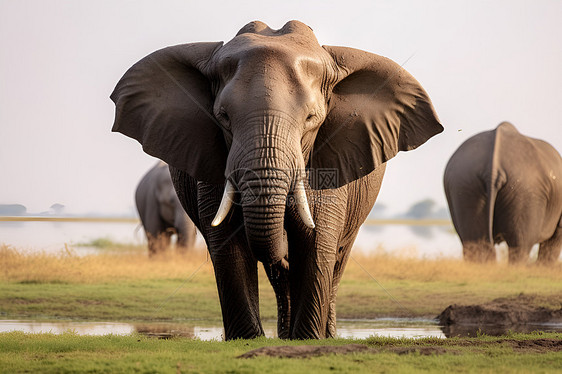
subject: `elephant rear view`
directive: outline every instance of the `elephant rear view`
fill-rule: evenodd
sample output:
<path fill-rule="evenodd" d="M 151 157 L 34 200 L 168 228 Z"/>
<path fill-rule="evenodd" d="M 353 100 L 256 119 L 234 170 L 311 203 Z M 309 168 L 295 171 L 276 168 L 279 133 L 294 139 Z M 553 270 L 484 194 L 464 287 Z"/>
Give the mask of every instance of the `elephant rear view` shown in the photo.
<path fill-rule="evenodd" d="M 495 260 L 494 244 L 505 241 L 509 248 L 509 262 L 514 263 L 526 260 L 533 245 L 539 243 L 540 247 L 537 261 L 541 263 L 553 263 L 558 259 L 562 246 L 562 159 L 557 151 L 548 143 L 522 135 L 511 123 L 503 122 L 494 130 L 483 132 L 471 137 L 457 149 L 447 164 L 444 175 L 444 188 L 455 228 L 462 242 L 464 259 L 474 261 L 486 261 Z"/>
<path fill-rule="evenodd" d="M 160 160 L 154 167 L 147 172 L 138 184 L 135 195 L 137 210 L 146 234 L 149 250 L 149 257 L 165 251 L 169 247 L 172 235 L 177 233 L 177 240 L 176 247 L 180 253 L 184 253 L 194 246 L 196 233 L 196 228 L 185 212 L 177 196 L 172 182 L 168 165 Z"/>

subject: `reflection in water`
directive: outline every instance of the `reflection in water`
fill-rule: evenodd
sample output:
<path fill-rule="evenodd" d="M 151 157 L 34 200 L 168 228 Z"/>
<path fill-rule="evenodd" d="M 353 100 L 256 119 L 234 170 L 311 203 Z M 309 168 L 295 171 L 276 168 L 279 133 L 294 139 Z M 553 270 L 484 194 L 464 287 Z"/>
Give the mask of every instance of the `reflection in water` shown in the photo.
<path fill-rule="evenodd" d="M 157 323 L 132 324 L 104 322 L 44 322 L 5 320 L 0 322 L 0 332 L 19 331 L 30 333 L 48 333 L 59 334 L 70 331 L 80 335 L 105 335 L 109 334 L 128 335 L 137 332 L 152 337 L 164 339 L 174 337 L 195 338 L 203 340 L 223 340 L 223 328 L 211 324 L 207 325 L 203 322 L 197 325 Z M 400 320 L 386 319 L 379 320 L 359 321 L 338 321 L 338 337 L 362 339 L 372 336 L 379 336 L 403 338 L 445 337 L 442 332 L 434 321 L 420 320 L 407 320 L 410 322 L 404 322 Z M 264 330 L 267 337 L 276 337 L 276 322 L 269 321 L 264 323 Z"/>
<path fill-rule="evenodd" d="M 425 226 L 408 226 L 414 235 L 421 237 L 419 238 L 428 239 L 432 239 L 434 235 L 433 234 L 433 227 Z"/>
<path fill-rule="evenodd" d="M 102 322 L 41 322 L 29 321 L 7 320 L 2 320 L 0 323 L 0 332 L 19 331 L 30 333 L 48 333 L 59 334 L 70 331 L 74 332 L 79 335 L 106 335 L 108 334 L 123 335 L 131 334 L 135 331 L 134 326 L 124 323 Z"/>
<path fill-rule="evenodd" d="M 431 337 L 437 338 L 464 337 L 475 337 L 482 334 L 493 336 L 506 335 L 511 332 L 528 333 L 535 331 L 554 332 L 562 332 L 562 323 L 533 324 L 517 325 L 461 325 L 439 326 L 435 320 L 415 319 L 382 319 L 372 320 L 338 320 L 337 337 L 344 338 L 363 339 L 374 336 L 397 338 L 410 338 L 415 339 Z M 128 335 L 136 332 L 151 337 L 162 339 L 178 337 L 208 341 L 213 340 L 223 341 L 223 328 L 211 323 L 200 322 L 196 325 L 165 323 L 147 323 L 135 324 L 104 322 L 44 322 L 9 320 L 0 320 L 0 332 L 21 331 L 27 333 L 48 333 L 59 334 L 70 331 L 80 335 Z M 276 323 L 272 321 L 266 321 L 263 327 L 267 337 L 276 337 Z"/>

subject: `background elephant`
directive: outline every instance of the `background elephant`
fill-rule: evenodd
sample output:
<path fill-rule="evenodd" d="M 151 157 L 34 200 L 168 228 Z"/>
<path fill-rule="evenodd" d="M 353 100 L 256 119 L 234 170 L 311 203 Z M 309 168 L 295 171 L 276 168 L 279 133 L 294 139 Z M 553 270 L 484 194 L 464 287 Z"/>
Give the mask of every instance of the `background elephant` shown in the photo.
<path fill-rule="evenodd" d="M 135 195 L 136 206 L 147 237 L 149 252 L 149 256 L 164 252 L 169 247 L 171 236 L 177 234 L 176 250 L 183 254 L 194 246 L 196 235 L 196 229 L 194 224 L 189 218 L 181 205 L 173 186 L 168 165 L 160 160 L 155 166 L 146 173 L 138 184 Z"/>
<path fill-rule="evenodd" d="M 562 245 L 562 159 L 556 150 L 549 144 L 541 140 L 530 138 L 519 133 L 513 125 L 504 121 L 494 130 L 480 133 L 470 138 L 459 147 L 447 164 L 444 175 L 444 187 L 452 219 L 457 232 L 463 244 L 464 257 L 468 260 L 483 261 L 495 260 L 494 244 L 506 241 L 509 248 L 509 263 L 526 260 L 534 243 L 540 243 L 538 262 L 549 263 L 554 262 L 559 257 Z"/>
<path fill-rule="evenodd" d="M 335 300 L 340 279 L 359 228 L 373 206 L 383 178 L 386 162 L 398 152 L 413 149 L 443 130 L 427 94 L 416 80 L 398 65 L 384 57 L 351 48 L 320 46 L 310 28 L 297 21 L 288 22 L 281 30 L 273 30 L 257 20 L 243 27 L 230 42 L 184 44 L 159 50 L 141 60 L 126 72 L 111 96 L 116 105 L 116 117 L 113 129 L 138 140 L 145 151 L 168 162 L 176 190 L 184 207 L 204 236 L 214 267 L 225 329 L 225 339 L 250 338 L 263 335 L 258 302 L 257 260 L 262 262 L 277 297 L 278 307 L 278 335 L 283 338 L 324 338 L 335 334 Z"/>

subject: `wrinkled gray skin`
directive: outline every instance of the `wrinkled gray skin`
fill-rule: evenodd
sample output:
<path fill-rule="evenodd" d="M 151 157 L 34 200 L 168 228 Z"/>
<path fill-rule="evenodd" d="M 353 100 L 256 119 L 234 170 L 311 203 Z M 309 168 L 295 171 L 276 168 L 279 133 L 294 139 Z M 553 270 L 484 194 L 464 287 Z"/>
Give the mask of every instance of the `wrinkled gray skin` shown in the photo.
<path fill-rule="evenodd" d="M 135 195 L 136 207 L 147 237 L 149 252 L 149 257 L 164 252 L 170 245 L 171 235 L 177 234 L 176 248 L 180 253 L 184 253 L 193 248 L 196 236 L 196 228 L 185 212 L 177 196 L 171 179 L 168 164 L 160 161 L 144 175 L 137 187 Z"/>
<path fill-rule="evenodd" d="M 171 47 L 155 52 L 137 63 L 121 79 L 111 97 L 116 104 L 116 117 L 113 129 L 138 140 L 145 151 L 168 162 L 180 201 L 205 238 L 214 267 L 222 311 L 226 339 L 251 338 L 264 334 L 259 315 L 257 261 L 262 262 L 276 294 L 278 305 L 278 335 L 283 338 L 321 338 L 335 336 L 335 303 L 338 286 L 358 230 L 372 207 L 380 188 L 386 162 L 398 152 L 416 148 L 442 129 L 427 94 L 413 77 L 394 62 L 380 56 L 351 48 L 320 46 L 310 28 L 297 21 L 288 22 L 281 30 L 273 30 L 257 20 L 247 25 L 228 43 L 195 43 Z M 221 224 L 213 228 L 211 223 L 219 207 L 227 179 L 237 190 L 234 206 Z M 294 189 L 303 181 L 307 199 L 298 198 L 300 207 L 309 206 L 315 228 L 298 213 L 299 204 L 293 204 L 293 196 L 303 189 Z"/>
<path fill-rule="evenodd" d="M 530 138 L 519 133 L 513 125 L 504 121 L 494 130 L 477 134 L 461 145 L 448 162 L 444 175 L 444 186 L 454 226 L 463 244 L 464 259 L 475 261 L 495 261 L 494 245 L 505 240 L 509 248 L 508 256 L 510 264 L 527 260 L 532 246 L 536 243 L 540 243 L 538 258 L 538 263 L 552 263 L 558 259 L 562 246 L 562 159 L 556 150 L 549 144 L 541 140 Z"/>

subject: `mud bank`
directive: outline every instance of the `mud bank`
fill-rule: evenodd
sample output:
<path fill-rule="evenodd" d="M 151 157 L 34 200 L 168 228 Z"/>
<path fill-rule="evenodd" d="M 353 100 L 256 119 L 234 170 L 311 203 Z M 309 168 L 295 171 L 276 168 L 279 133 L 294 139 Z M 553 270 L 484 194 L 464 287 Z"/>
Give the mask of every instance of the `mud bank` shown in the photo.
<path fill-rule="evenodd" d="M 475 335 L 478 330 L 489 335 L 501 335 L 506 333 L 510 330 L 515 330 L 519 332 L 529 332 L 537 330 L 549 330 L 550 327 L 557 328 L 562 324 L 562 295 L 557 299 L 548 299 L 534 295 L 527 295 L 521 294 L 515 297 L 496 299 L 488 303 L 477 305 L 449 305 L 437 318 L 446 336 L 459 336 Z"/>

